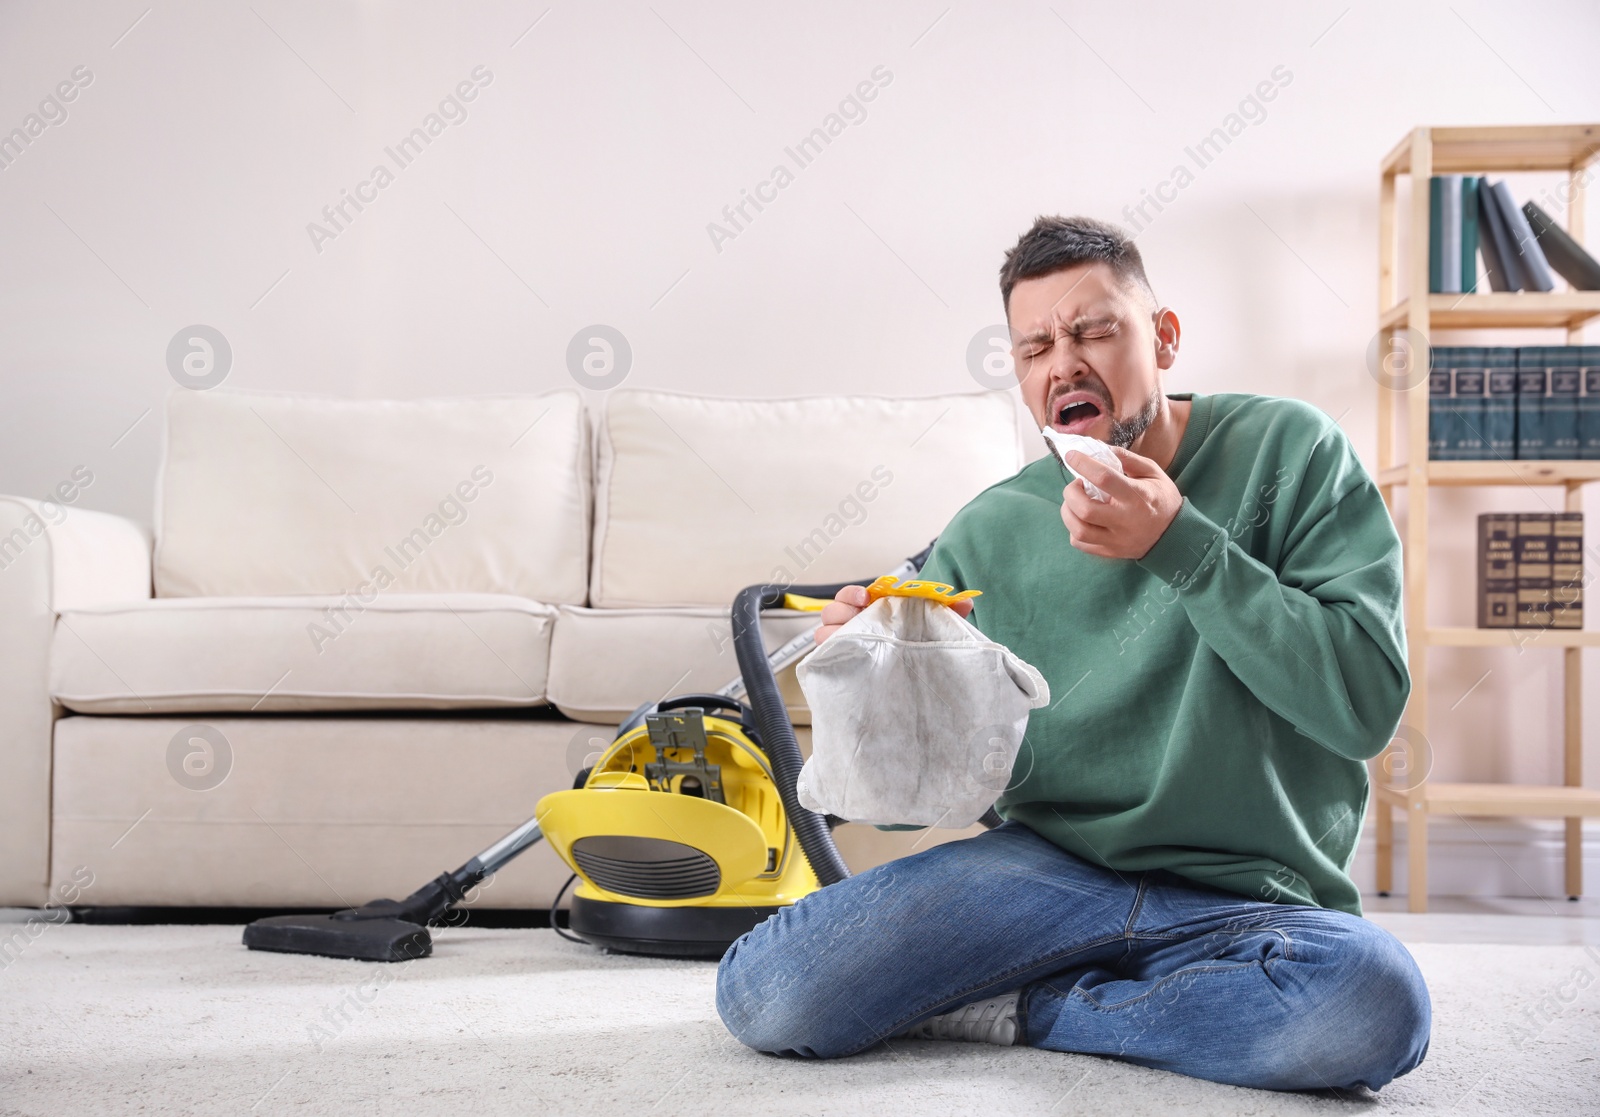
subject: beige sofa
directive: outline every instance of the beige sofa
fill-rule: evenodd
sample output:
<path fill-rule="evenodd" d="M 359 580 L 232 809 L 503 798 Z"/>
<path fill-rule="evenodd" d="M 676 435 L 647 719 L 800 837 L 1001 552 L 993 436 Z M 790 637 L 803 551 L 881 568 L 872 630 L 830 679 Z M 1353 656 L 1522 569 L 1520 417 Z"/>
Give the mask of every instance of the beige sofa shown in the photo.
<path fill-rule="evenodd" d="M 1025 464 L 1016 408 L 1006 392 L 900 399 L 861 396 L 739 400 L 617 389 L 588 406 L 577 391 L 487 399 L 364 401 L 180 388 L 168 399 L 154 538 L 124 519 L 61 504 L 0 497 L 0 747 L 7 776 L 0 794 L 0 904 L 35 906 L 67 896 L 87 905 L 334 906 L 407 892 L 527 818 L 541 794 L 564 787 L 617 721 L 644 700 L 722 686 L 738 674 L 727 619 L 733 594 L 752 582 L 828 583 L 886 572 L 926 545 L 965 502 Z M 502 908 L 548 905 L 567 873 L 548 849 L 534 848 L 487 885 L 477 902 Z M 841 827 L 841 844 L 857 869 L 898 852 L 876 830 Z M 770 648 L 813 623 L 808 614 L 775 612 L 764 627 Z M 798 725 L 809 721 L 790 669 L 779 679 Z"/>

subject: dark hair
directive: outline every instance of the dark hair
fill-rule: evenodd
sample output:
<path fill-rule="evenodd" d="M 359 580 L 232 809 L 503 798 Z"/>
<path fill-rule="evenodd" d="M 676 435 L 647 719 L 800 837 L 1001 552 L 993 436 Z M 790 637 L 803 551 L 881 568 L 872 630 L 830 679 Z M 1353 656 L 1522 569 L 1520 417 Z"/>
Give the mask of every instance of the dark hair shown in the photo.
<path fill-rule="evenodd" d="M 1000 284 L 1005 308 L 1009 314 L 1009 296 L 1018 282 L 1095 261 L 1105 262 L 1121 283 L 1140 288 L 1155 302 L 1155 296 L 1147 278 L 1139 251 L 1130 235 L 1116 225 L 1085 217 L 1041 216 L 1007 253 L 1000 272 Z"/>

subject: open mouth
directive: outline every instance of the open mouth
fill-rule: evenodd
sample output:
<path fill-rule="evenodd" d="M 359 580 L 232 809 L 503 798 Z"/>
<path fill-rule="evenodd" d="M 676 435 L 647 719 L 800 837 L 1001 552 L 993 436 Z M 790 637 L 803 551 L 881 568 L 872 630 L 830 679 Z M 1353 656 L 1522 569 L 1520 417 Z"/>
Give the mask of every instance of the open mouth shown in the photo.
<path fill-rule="evenodd" d="M 1075 434 L 1086 434 L 1104 412 L 1099 401 L 1086 393 L 1076 392 L 1068 395 L 1058 402 L 1053 426 L 1064 433 Z"/>

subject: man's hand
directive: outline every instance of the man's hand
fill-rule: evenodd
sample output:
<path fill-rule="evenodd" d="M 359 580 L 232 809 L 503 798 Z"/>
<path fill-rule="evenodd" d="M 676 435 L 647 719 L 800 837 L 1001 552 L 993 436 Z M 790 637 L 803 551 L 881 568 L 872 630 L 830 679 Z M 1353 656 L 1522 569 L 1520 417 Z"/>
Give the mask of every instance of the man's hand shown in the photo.
<path fill-rule="evenodd" d="M 1061 514 L 1073 547 L 1085 553 L 1105 557 L 1138 560 L 1145 555 L 1166 530 L 1178 512 L 1184 498 L 1168 475 L 1153 461 L 1120 447 L 1110 447 L 1122 463 L 1124 473 L 1119 473 L 1079 451 L 1069 451 L 1066 460 L 1078 477 L 1065 487 Z M 1110 498 L 1106 504 L 1090 497 L 1084 487 L 1084 479 L 1092 483 Z"/>
<path fill-rule="evenodd" d="M 814 641 L 819 645 L 841 627 L 864 609 L 868 604 L 867 587 L 860 585 L 850 585 L 839 590 L 834 600 L 825 606 L 821 612 L 822 625 L 814 632 Z M 972 610 L 974 600 L 967 598 L 948 605 L 960 616 L 966 618 Z"/>

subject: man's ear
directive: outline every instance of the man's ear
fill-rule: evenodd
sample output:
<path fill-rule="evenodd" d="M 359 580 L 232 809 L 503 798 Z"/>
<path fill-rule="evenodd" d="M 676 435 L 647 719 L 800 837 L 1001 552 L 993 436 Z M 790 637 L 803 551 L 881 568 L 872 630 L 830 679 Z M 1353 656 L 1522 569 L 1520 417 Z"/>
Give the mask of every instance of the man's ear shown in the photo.
<path fill-rule="evenodd" d="M 1177 315 L 1169 308 L 1160 308 L 1154 316 L 1156 358 L 1158 369 L 1170 369 L 1175 362 L 1181 337 L 1181 327 Z"/>

